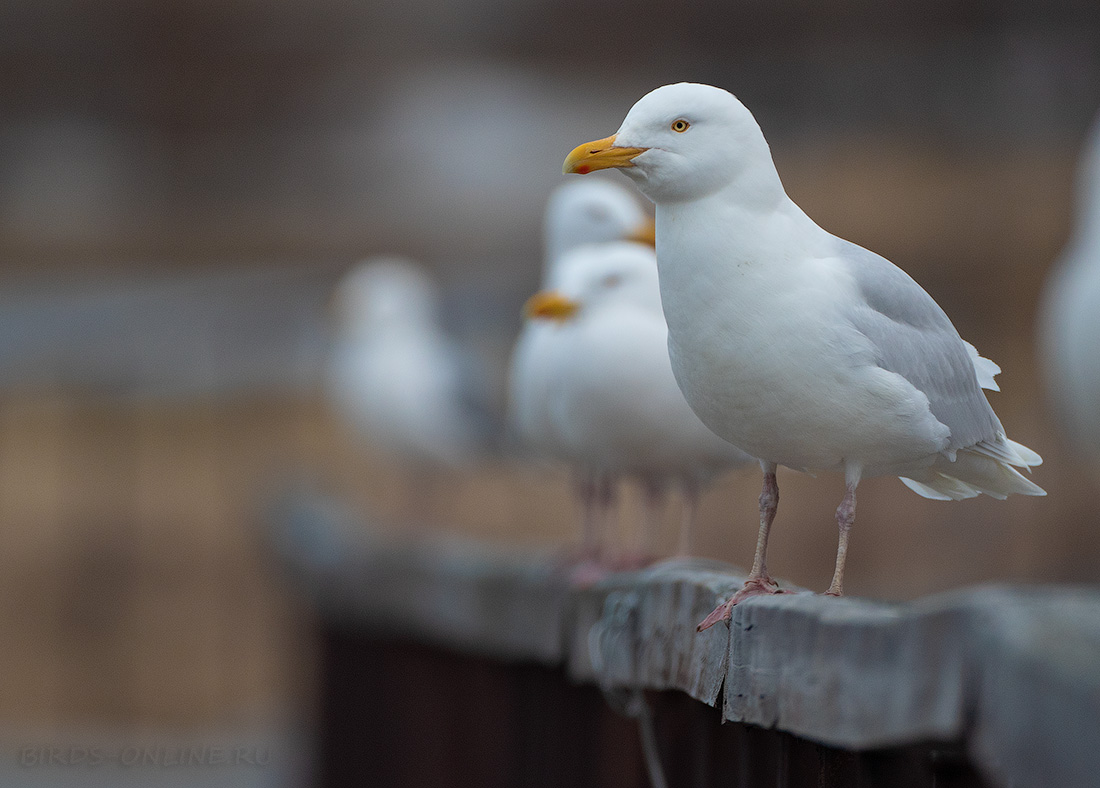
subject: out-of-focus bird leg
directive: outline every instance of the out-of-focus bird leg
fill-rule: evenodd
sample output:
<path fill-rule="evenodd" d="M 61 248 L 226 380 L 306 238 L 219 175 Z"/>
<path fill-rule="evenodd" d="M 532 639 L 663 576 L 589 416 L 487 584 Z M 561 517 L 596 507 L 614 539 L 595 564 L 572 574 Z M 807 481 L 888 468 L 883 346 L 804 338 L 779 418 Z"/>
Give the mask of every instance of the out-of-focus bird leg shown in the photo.
<path fill-rule="evenodd" d="M 611 474 L 601 473 L 596 476 L 595 487 L 596 530 L 597 554 L 598 558 L 605 566 L 613 559 L 610 535 L 616 532 L 617 518 L 618 489 L 617 485 L 618 479 Z"/>
<path fill-rule="evenodd" d="M 766 549 L 771 526 L 777 510 L 779 498 L 775 464 L 761 461 L 761 466 L 764 473 L 763 486 L 759 501 L 760 515 L 760 526 L 756 551 L 752 568 L 744 585 L 725 602 L 716 607 L 697 627 L 697 631 L 703 631 L 718 622 L 728 620 L 731 616 L 733 607 L 745 599 L 759 595 L 783 593 L 767 573 L 766 562 Z"/>
<path fill-rule="evenodd" d="M 643 559 L 650 558 L 657 555 L 657 547 L 662 513 L 665 501 L 665 486 L 659 482 L 651 480 L 647 480 L 642 482 L 643 507 L 642 531 L 640 535 L 638 550 Z"/>
<path fill-rule="evenodd" d="M 574 490 L 581 509 L 582 541 L 579 554 L 567 560 L 567 572 L 571 584 L 578 587 L 587 587 L 597 582 L 606 575 L 607 569 L 604 564 L 605 538 L 606 500 L 608 493 L 600 475 L 589 471 L 580 471 L 574 477 Z"/>
<path fill-rule="evenodd" d="M 682 485 L 682 507 L 681 520 L 677 551 L 677 555 L 685 557 L 691 555 L 694 548 L 694 533 L 699 500 L 699 486 L 694 480 L 685 480 Z"/>
<path fill-rule="evenodd" d="M 855 492 L 856 485 L 849 481 L 844 498 L 837 509 L 836 516 L 839 531 L 838 548 L 834 574 L 831 584 L 825 594 L 833 596 L 841 596 L 843 577 L 849 538 L 849 533 L 855 518 L 856 501 Z"/>
<path fill-rule="evenodd" d="M 597 479 L 594 474 L 586 473 L 578 473 L 574 479 L 575 494 L 580 505 L 582 530 L 581 553 L 583 559 L 598 560 L 601 548 L 599 530 L 597 504 Z"/>
<path fill-rule="evenodd" d="M 659 533 L 666 496 L 666 486 L 658 479 L 644 477 L 639 480 L 642 496 L 642 513 L 640 526 L 634 529 L 634 543 L 631 549 L 622 554 L 616 563 L 619 568 L 625 570 L 641 569 L 654 561 L 657 555 L 657 546 Z"/>

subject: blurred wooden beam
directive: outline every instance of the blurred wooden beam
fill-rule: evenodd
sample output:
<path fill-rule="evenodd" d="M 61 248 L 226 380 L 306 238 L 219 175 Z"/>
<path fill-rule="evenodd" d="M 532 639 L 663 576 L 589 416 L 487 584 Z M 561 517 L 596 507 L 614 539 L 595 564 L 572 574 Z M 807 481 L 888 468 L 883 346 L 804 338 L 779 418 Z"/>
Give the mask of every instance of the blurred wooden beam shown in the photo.
<path fill-rule="evenodd" d="M 325 620 L 342 627 L 434 646 L 492 661 L 534 663 L 566 671 L 574 682 L 598 686 L 606 692 L 676 690 L 721 710 L 721 719 L 789 732 L 800 740 L 846 751 L 884 750 L 930 742 L 965 743 L 971 761 L 997 783 L 1016 786 L 1092 786 L 1100 769 L 1100 592 L 1094 589 L 985 587 L 898 605 L 801 593 L 754 599 L 737 607 L 730 623 L 697 635 L 694 625 L 744 578 L 732 568 L 703 560 L 668 561 L 639 572 L 616 574 L 588 590 L 571 589 L 549 559 L 426 534 L 411 542 L 378 535 L 335 506 L 295 498 L 274 516 L 276 549 Z"/>

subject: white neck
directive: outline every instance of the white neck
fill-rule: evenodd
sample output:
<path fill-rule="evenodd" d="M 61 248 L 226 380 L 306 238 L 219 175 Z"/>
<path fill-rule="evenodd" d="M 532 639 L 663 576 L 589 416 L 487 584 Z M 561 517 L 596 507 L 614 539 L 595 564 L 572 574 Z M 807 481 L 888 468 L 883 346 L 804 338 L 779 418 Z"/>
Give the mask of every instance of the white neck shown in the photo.
<path fill-rule="evenodd" d="M 771 211 L 784 202 L 790 201 L 786 193 L 771 156 L 770 149 L 761 134 L 758 139 L 760 150 L 745 158 L 746 165 L 723 187 L 717 193 L 724 202 L 762 211 Z"/>
<path fill-rule="evenodd" d="M 665 273 L 660 263 L 663 249 L 693 249 L 692 259 L 702 265 L 709 259 L 733 259 L 750 264 L 765 265 L 772 262 L 781 263 L 785 252 L 808 251 L 819 243 L 825 231 L 814 223 L 787 195 L 769 159 L 766 169 L 759 167 L 746 171 L 721 190 L 697 200 L 656 205 L 657 245 L 659 268 Z"/>
<path fill-rule="evenodd" d="M 673 338 L 688 328 L 702 330 L 696 322 L 708 320 L 731 324 L 752 321 L 772 293 L 804 275 L 804 262 L 817 258 L 828 243 L 828 234 L 820 228 L 787 196 L 769 158 L 767 165 L 748 170 L 720 191 L 695 201 L 656 205 L 657 256 L 663 304 Z"/>

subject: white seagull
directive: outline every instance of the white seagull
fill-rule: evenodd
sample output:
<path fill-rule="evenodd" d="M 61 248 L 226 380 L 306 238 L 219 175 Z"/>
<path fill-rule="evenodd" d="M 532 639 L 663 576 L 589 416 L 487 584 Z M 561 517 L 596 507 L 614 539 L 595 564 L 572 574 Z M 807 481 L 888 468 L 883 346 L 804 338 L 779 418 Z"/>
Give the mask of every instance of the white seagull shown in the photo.
<path fill-rule="evenodd" d="M 543 285 L 550 285 L 554 268 L 565 254 L 581 245 L 626 240 L 631 240 L 652 245 L 654 241 L 653 224 L 629 190 L 607 180 L 592 179 L 568 182 L 555 189 L 548 200 L 544 216 L 543 238 L 544 252 Z"/>
<path fill-rule="evenodd" d="M 1042 355 L 1045 361 L 1048 395 L 1055 405 L 1065 434 L 1079 454 L 1095 463 L 1100 462 L 1100 116 L 1098 116 L 1081 155 L 1077 197 L 1077 214 L 1072 236 L 1062 256 L 1060 266 L 1050 278 L 1042 310 Z"/>
<path fill-rule="evenodd" d="M 424 471 L 453 470 L 479 460 L 491 445 L 493 429 L 487 380 L 478 373 L 476 361 L 450 338 L 439 325 L 439 288 L 418 265 L 401 258 L 382 257 L 365 261 L 354 268 L 340 281 L 334 298 L 338 332 L 328 368 L 327 393 L 338 414 L 371 449 L 387 456 L 391 461 Z"/>
<path fill-rule="evenodd" d="M 582 246 L 630 239 L 652 243 L 653 225 L 632 193 L 614 183 L 595 179 L 564 184 L 556 189 L 548 201 L 544 219 L 544 251 L 541 289 L 554 287 L 560 262 L 570 252 Z M 544 321 L 526 321 L 515 346 L 509 368 L 508 421 L 522 444 L 541 457 L 560 457 L 564 450 L 551 423 L 549 389 L 556 375 L 547 359 L 555 355 L 558 333 Z M 583 540 L 582 549 L 589 558 L 596 558 L 601 523 L 609 518 L 615 499 L 616 487 L 608 476 L 577 471 L 574 476 L 575 493 L 581 504 Z"/>
<path fill-rule="evenodd" d="M 836 514 L 839 540 L 835 572 L 827 594 L 840 596 L 850 527 L 854 521 L 857 484 L 866 476 L 897 475 L 920 496 L 951 501 L 984 493 L 1001 499 L 1012 493 L 1041 495 L 1045 492 L 1014 469 L 1040 464 L 1040 455 L 1009 439 L 981 389 L 992 388 L 999 368 L 964 341 L 936 302 L 904 272 L 880 256 L 823 230 L 786 195 L 765 139 L 752 114 L 730 92 L 706 85 L 681 83 L 652 90 L 632 107 L 615 136 L 579 146 L 568 155 L 563 171 L 583 174 L 597 169 L 621 168 L 656 205 L 656 248 L 672 366 L 686 400 L 709 428 L 760 460 L 765 479 L 760 500 L 761 523 L 754 562 L 745 586 L 703 621 L 700 630 L 729 617 L 732 606 L 748 596 L 779 591 L 766 569 L 766 543 L 778 501 L 775 467 L 843 471 L 847 488 Z"/>
<path fill-rule="evenodd" d="M 689 407 L 674 378 L 667 350 L 667 329 L 662 312 L 656 262 L 652 247 L 630 241 L 580 247 L 559 260 L 555 289 L 542 291 L 529 299 L 525 312 L 529 319 L 544 321 L 554 336 L 542 361 L 550 375 L 546 393 L 550 430 L 554 436 L 554 457 L 572 465 L 582 478 L 635 478 L 644 489 L 646 509 L 646 548 L 651 548 L 661 505 L 668 487 L 678 486 L 684 495 L 684 520 L 681 530 L 681 553 L 688 548 L 699 491 L 718 473 L 755 460 L 708 430 Z"/>

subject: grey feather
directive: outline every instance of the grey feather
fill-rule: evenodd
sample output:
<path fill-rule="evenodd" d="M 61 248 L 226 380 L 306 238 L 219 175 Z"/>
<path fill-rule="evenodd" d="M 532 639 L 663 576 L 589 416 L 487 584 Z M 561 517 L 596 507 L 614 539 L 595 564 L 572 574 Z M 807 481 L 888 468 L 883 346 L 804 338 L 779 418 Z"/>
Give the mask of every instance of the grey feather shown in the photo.
<path fill-rule="evenodd" d="M 837 238 L 838 256 L 845 262 L 859 289 L 863 301 L 848 315 L 852 325 L 872 342 L 876 355 L 875 362 L 882 368 L 902 376 L 928 397 L 931 413 L 950 430 L 949 452 L 985 444 L 995 446 L 1004 442 L 1004 429 L 981 390 L 973 359 L 964 342 L 943 310 L 910 276 L 884 258 L 851 242 Z"/>

